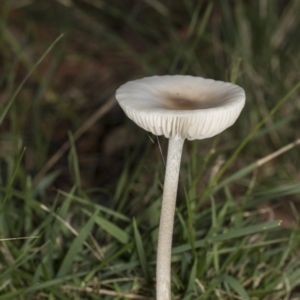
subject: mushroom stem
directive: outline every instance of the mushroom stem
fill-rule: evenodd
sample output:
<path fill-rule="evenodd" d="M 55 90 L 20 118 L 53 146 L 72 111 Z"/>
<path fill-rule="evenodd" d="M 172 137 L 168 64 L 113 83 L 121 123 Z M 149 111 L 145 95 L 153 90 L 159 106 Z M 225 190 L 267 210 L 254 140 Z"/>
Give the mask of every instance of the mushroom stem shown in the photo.
<path fill-rule="evenodd" d="M 168 152 L 163 195 L 158 238 L 156 281 L 156 292 L 157 300 L 171 300 L 171 289 L 170 284 L 171 280 L 171 259 L 172 241 L 174 218 L 176 203 L 180 165 L 184 140 L 183 138 L 177 136 L 169 138 Z"/>

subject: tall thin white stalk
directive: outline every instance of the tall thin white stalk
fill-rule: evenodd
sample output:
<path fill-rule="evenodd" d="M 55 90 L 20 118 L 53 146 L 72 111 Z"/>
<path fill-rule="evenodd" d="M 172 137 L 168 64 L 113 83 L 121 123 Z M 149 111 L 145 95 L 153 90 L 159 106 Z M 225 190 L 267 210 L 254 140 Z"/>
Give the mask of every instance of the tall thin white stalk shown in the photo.
<path fill-rule="evenodd" d="M 162 204 L 159 229 L 158 242 L 156 276 L 156 296 L 157 300 L 171 300 L 171 288 L 170 284 L 171 280 L 171 259 L 172 241 L 174 218 L 176 204 L 176 200 L 181 159 L 184 140 L 180 137 L 170 137 L 169 140 L 167 160 Z"/>

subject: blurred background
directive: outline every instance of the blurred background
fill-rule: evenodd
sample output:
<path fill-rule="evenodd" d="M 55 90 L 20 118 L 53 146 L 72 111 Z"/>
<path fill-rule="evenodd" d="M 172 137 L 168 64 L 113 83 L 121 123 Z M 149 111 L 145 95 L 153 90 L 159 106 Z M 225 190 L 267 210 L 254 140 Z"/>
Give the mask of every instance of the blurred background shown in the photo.
<path fill-rule="evenodd" d="M 216 138 L 200 141 L 186 142 L 181 179 L 188 186 L 179 188 L 179 205 L 184 204 L 187 193 L 194 199 L 200 197 L 199 203 L 209 206 L 209 197 L 201 197 L 205 188 L 217 178 L 218 182 L 230 178 L 228 185 L 232 197 L 242 206 L 246 203 L 241 197 L 257 199 L 259 193 L 272 196 L 246 209 L 263 212 L 252 220 L 269 220 L 282 219 L 285 228 L 298 228 L 299 187 L 300 173 L 299 149 L 300 103 L 298 86 L 300 79 L 300 1 L 266 0 L 254 1 L 214 0 L 109 0 L 0 0 L 0 174 L 2 210 L 1 237 L 29 236 L 48 214 L 64 203 L 58 191 L 75 194 L 86 202 L 72 202 L 61 216 L 79 230 L 87 220 L 81 205 L 99 204 L 130 217 L 136 217 L 161 195 L 167 146 L 167 140 L 147 133 L 129 121 L 114 99 L 115 90 L 126 81 L 153 75 L 184 74 L 232 82 L 244 87 L 246 94 L 246 105 L 236 124 Z M 48 277 L 52 279 L 68 247 L 60 244 L 57 256 Z M 224 202 L 228 194 L 220 191 L 216 200 L 219 204 Z M 147 215 L 140 222 L 142 232 L 147 232 Z M 226 165 L 241 143 L 245 143 L 236 154 L 232 163 Z M 109 237 L 94 233 L 105 244 L 109 243 Z M 13 252 L 24 244 L 20 241 L 14 246 L 6 246 Z M 157 211 L 150 227 L 157 225 L 159 215 Z M 25 277 L 17 285 L 36 281 Z M 74 236 L 62 231 L 63 236 L 71 241 Z M 42 211 L 36 208 L 39 203 L 46 205 Z M 253 167 L 252 163 L 262 163 L 261 167 Z M 267 156 L 268 162 L 257 161 Z M 130 237 L 133 226 L 127 232 Z M 20 214 L 24 217 L 21 223 Z M 40 279 L 42 275 L 34 275 Z"/>
<path fill-rule="evenodd" d="M 244 1 L 161 1 L 151 0 L 139 1 L 57 0 L 45 1 L 23 0 L 2 0 L 1 5 L 1 105 L 5 105 L 26 75 L 54 40 L 63 32 L 64 36 L 53 48 L 29 78 L 14 101 L 2 126 L 2 132 L 6 133 L 7 143 L 2 152 L 14 145 L 11 134 L 13 125 L 18 132 L 12 136 L 18 139 L 19 147 L 25 147 L 24 161 L 27 171 L 35 177 L 53 154 L 68 140 L 68 131 L 75 133 L 100 107 L 104 107 L 104 112 L 84 130 L 77 144 L 83 186 L 105 185 L 118 174 L 123 163 L 125 147 L 135 147 L 142 138 L 144 144 L 150 142 L 144 131 L 136 129 L 127 119 L 115 102 L 106 106 L 118 86 L 130 80 L 152 75 L 175 74 L 185 74 L 235 82 L 246 90 L 247 104 L 237 125 L 230 129 L 230 134 L 236 141 L 223 138 L 221 148 L 234 149 L 236 142 L 246 136 L 249 132 L 292 87 L 299 79 L 299 61 L 298 54 L 299 42 L 298 1 L 270 1 L 264 0 L 251 3 Z M 272 152 L 284 144 L 297 138 L 299 104 L 295 94 L 273 119 L 267 121 L 266 129 L 271 132 L 249 145 L 243 159 L 249 162 Z M 60 169 L 59 187 L 69 186 L 66 165 L 66 154 L 46 171 Z M 286 165 L 285 176 L 297 177 L 295 163 Z M 298 156 L 295 150 L 288 159 L 294 163 Z M 129 134 L 127 125 L 132 128 Z"/>

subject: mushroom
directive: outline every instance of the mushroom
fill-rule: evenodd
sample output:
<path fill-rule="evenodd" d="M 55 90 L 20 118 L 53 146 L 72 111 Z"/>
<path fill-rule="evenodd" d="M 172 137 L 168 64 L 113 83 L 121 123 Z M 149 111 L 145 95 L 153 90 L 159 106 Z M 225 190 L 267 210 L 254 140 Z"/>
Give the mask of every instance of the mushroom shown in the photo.
<path fill-rule="evenodd" d="M 171 295 L 170 283 L 171 279 L 171 258 L 173 227 L 181 157 L 184 140 L 205 139 L 216 135 L 232 125 L 238 117 L 245 103 L 245 91 L 240 87 L 233 84 L 199 77 L 175 75 L 176 76 L 153 76 L 127 82 L 116 91 L 116 99 L 127 116 L 139 126 L 155 135 L 163 135 L 169 139 L 163 195 L 158 238 L 156 274 L 156 292 L 157 300 L 171 300 Z"/>

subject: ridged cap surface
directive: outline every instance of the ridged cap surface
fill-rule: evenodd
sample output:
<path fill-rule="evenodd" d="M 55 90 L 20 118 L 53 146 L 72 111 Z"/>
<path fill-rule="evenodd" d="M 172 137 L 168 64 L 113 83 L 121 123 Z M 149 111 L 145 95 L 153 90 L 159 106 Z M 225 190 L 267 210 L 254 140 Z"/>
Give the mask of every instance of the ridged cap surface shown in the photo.
<path fill-rule="evenodd" d="M 221 132 L 233 124 L 238 117 L 245 103 L 245 93 L 242 88 L 234 84 L 198 77 L 178 75 L 170 76 L 153 76 L 127 82 L 116 91 L 116 98 L 126 115 L 140 127 L 157 135 L 163 135 L 167 138 L 177 136 L 191 140 L 211 137 Z"/>

